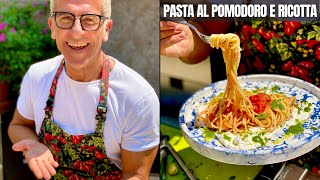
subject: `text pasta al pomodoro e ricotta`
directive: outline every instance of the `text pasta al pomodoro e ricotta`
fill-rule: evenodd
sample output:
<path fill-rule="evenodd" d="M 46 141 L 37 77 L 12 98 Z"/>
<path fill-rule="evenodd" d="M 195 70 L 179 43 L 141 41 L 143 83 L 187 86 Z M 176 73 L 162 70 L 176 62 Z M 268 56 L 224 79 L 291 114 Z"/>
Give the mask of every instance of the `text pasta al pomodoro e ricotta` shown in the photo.
<path fill-rule="evenodd" d="M 231 18 L 254 17 L 290 17 L 304 17 L 309 18 L 318 17 L 317 6 L 316 4 L 271 4 L 269 5 L 263 4 L 212 4 L 209 10 L 209 5 L 205 4 L 200 4 L 196 5 L 190 4 L 163 4 L 163 17 L 181 17 L 185 18 L 198 17 L 226 17 Z"/>

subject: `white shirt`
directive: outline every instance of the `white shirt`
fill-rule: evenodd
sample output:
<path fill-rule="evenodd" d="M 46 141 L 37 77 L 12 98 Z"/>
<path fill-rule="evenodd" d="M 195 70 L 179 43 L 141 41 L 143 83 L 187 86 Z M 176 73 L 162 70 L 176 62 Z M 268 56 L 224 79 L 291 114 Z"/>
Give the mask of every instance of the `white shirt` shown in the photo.
<path fill-rule="evenodd" d="M 120 147 L 129 151 L 144 151 L 153 148 L 159 144 L 159 101 L 155 92 L 148 82 L 140 75 L 119 61 L 115 59 L 115 65 L 110 74 L 107 102 L 107 117 L 104 129 L 104 140 L 107 156 L 120 168 L 122 168 L 120 153 Z M 93 133 L 96 127 L 95 122 L 96 109 L 99 102 L 100 90 L 100 80 L 89 82 L 82 82 L 74 81 L 66 75 L 65 70 L 63 70 L 59 78 L 56 93 L 54 104 L 53 113 L 54 122 L 64 129 L 67 133 L 74 135 Z M 34 64 L 30 68 L 26 74 L 22 82 L 19 98 L 17 104 L 17 108 L 20 114 L 26 118 L 35 121 L 37 134 L 39 133 L 45 114 L 44 110 L 53 78 L 64 56 L 61 55 L 54 58 Z"/>

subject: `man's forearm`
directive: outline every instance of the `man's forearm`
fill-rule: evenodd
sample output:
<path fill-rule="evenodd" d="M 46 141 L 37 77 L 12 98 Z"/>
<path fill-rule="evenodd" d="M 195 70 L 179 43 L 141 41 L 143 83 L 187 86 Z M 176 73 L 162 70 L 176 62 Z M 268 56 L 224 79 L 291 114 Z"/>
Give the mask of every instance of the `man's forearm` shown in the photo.
<path fill-rule="evenodd" d="M 9 137 L 13 144 L 25 139 L 29 139 L 38 141 L 37 134 L 36 135 L 35 130 L 30 127 L 25 126 L 21 125 L 17 125 L 16 124 L 12 125 L 9 125 L 8 129 L 8 133 Z"/>
<path fill-rule="evenodd" d="M 29 139 L 38 141 L 37 135 L 34 129 L 35 126 L 34 121 L 26 119 L 21 115 L 20 114 L 16 108 L 13 118 L 8 128 L 8 133 L 9 137 L 13 144 L 25 139 Z"/>

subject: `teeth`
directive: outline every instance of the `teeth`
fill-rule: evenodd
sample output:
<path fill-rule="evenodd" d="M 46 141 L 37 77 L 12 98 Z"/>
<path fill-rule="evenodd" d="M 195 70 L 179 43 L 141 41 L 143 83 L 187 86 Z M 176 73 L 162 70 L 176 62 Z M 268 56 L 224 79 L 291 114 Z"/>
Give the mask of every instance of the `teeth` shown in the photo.
<path fill-rule="evenodd" d="M 71 43 L 68 42 L 68 45 L 75 47 L 83 47 L 87 45 L 88 43 L 75 44 Z"/>

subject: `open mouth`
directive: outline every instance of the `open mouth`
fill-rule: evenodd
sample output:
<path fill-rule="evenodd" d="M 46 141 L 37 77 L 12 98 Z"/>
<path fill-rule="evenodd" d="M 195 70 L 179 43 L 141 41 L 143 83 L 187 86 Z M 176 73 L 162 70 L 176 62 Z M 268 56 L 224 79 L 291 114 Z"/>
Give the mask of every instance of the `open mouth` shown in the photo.
<path fill-rule="evenodd" d="M 72 49 L 77 50 L 81 50 L 88 46 L 89 43 L 73 43 L 67 42 L 68 46 Z"/>

